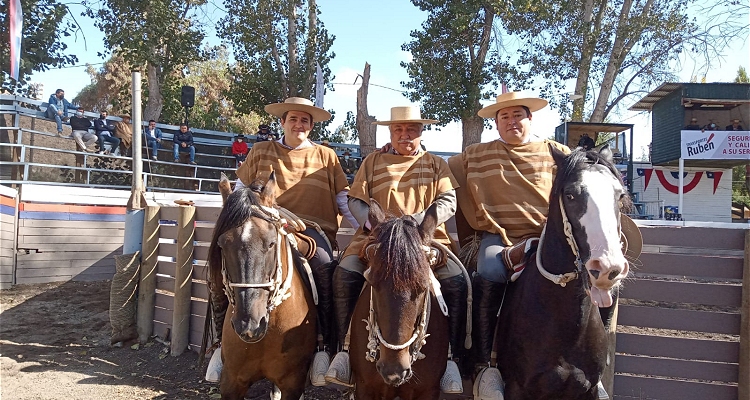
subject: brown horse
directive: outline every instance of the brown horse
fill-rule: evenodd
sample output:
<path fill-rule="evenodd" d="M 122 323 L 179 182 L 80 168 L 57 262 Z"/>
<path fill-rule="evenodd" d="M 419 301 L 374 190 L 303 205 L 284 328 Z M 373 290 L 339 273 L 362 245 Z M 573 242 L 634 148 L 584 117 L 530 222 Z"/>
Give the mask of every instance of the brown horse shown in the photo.
<path fill-rule="evenodd" d="M 437 399 L 440 394 L 439 382 L 445 370 L 448 347 L 448 321 L 430 290 L 432 286 L 431 267 L 435 260 L 429 260 L 425 249 L 429 249 L 437 222 L 436 206 L 429 207 L 421 226 L 410 216 L 385 220 L 384 212 L 376 202 L 372 199 L 369 217 L 370 225 L 374 227 L 368 242 L 363 248 L 359 257 L 367 261 L 368 269 L 365 275 L 368 282 L 359 299 L 352 317 L 350 356 L 355 386 L 355 399 L 392 399 L 397 396 L 403 400 L 420 399 Z"/>
<path fill-rule="evenodd" d="M 220 387 L 222 399 L 242 399 L 252 383 L 265 377 L 275 384 L 273 398 L 298 400 L 303 393 L 310 364 L 316 346 L 316 312 L 312 296 L 296 267 L 301 261 L 300 256 L 287 242 L 275 202 L 276 181 L 272 172 L 267 182 L 256 181 L 248 187 L 229 194 L 226 185 L 220 185 L 225 203 L 217 221 L 209 251 L 209 283 L 214 288 L 223 288 L 229 299 L 228 317 L 224 320 L 222 346 L 223 369 L 221 374 Z"/>

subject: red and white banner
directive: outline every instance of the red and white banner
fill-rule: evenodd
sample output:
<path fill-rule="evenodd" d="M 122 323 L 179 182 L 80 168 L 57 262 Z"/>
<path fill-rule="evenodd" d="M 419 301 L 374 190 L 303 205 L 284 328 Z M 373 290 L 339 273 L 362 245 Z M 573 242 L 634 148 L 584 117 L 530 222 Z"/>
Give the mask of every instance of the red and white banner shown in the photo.
<path fill-rule="evenodd" d="M 21 43 L 23 24 L 23 18 L 20 0 L 9 0 L 10 38 L 10 74 L 13 79 L 18 80 L 19 76 L 20 61 Z"/>
<path fill-rule="evenodd" d="M 681 158 L 686 159 L 727 159 L 750 160 L 750 131 L 705 131 L 683 130 L 681 133 Z"/>

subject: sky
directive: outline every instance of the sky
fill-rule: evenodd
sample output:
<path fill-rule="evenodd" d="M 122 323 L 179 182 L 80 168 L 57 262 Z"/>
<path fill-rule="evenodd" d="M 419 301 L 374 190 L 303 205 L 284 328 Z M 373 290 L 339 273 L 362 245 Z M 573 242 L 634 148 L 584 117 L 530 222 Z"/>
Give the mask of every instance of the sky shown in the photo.
<path fill-rule="evenodd" d="M 419 29 L 427 14 L 421 11 L 408 0 L 355 1 L 347 2 L 339 0 L 317 0 L 321 18 L 330 34 L 337 36 L 331 48 L 336 55 L 329 65 L 334 77 L 334 91 L 327 91 L 324 100 L 324 108 L 335 110 L 337 116 L 330 127 L 341 126 L 348 110 L 356 113 L 356 91 L 360 87 L 361 79 L 354 85 L 357 75 L 363 73 L 365 62 L 372 65 L 368 100 L 368 112 L 379 120 L 389 120 L 391 107 L 409 105 L 409 101 L 403 96 L 401 82 L 408 80 L 408 75 L 399 63 L 410 60 L 410 54 L 401 50 L 402 45 L 410 40 L 409 32 Z M 65 89 L 67 98 L 71 99 L 91 81 L 84 65 L 89 63 L 99 67 L 104 60 L 96 54 L 104 51 L 103 36 L 86 17 L 80 17 L 81 5 L 69 4 L 83 30 L 83 35 L 72 36 L 66 39 L 70 52 L 78 56 L 79 62 L 77 67 L 51 70 L 33 75 L 30 81 L 44 84 L 44 100 L 57 88 Z M 747 39 L 734 45 L 723 60 L 706 73 L 706 82 L 732 81 L 740 65 L 750 70 L 750 48 Z M 444 127 L 423 133 L 423 144 L 431 151 L 457 152 L 461 150 L 462 132 L 459 124 L 451 123 Z M 611 122 L 634 124 L 634 156 L 637 160 L 651 141 L 651 113 L 638 113 L 627 111 L 621 115 L 611 115 Z M 533 114 L 533 135 L 539 138 L 548 138 L 554 134 L 554 128 L 561 123 L 561 116 L 554 110 L 547 107 Z M 698 74 L 688 61 L 680 71 L 680 78 L 684 83 Z M 377 146 L 383 145 L 389 141 L 388 127 L 380 126 L 377 131 Z M 482 142 L 496 139 L 498 135 L 493 123 L 492 129 L 484 129 Z M 207 16 L 212 20 L 219 20 L 222 10 L 211 10 Z M 212 45 L 221 44 L 209 29 L 208 43 Z"/>

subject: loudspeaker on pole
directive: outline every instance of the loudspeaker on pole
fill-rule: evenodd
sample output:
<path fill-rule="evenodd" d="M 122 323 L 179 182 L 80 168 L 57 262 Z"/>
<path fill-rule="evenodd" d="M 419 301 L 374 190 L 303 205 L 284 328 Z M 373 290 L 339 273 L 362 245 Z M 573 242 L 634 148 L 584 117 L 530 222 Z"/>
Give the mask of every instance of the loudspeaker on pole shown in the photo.
<path fill-rule="evenodd" d="M 181 91 L 181 105 L 184 107 L 193 107 L 195 102 L 195 88 L 190 86 L 182 86 Z"/>

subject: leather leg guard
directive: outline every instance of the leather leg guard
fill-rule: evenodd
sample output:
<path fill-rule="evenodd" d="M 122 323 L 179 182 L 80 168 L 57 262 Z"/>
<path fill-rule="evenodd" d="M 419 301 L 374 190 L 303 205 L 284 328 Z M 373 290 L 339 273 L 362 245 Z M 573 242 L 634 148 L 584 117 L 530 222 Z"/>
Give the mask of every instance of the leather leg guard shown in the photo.
<path fill-rule="evenodd" d="M 228 299 L 222 291 L 215 292 L 211 291 L 211 309 L 216 337 L 215 343 L 221 343 L 223 327 L 224 322 L 229 303 Z M 214 351 L 206 370 L 205 379 L 206 381 L 215 383 L 219 381 L 223 365 L 221 354 L 221 346 L 218 346 Z"/>
<path fill-rule="evenodd" d="M 445 393 L 463 393 L 462 379 L 458 366 L 463 358 L 465 348 L 464 344 L 466 325 L 466 313 L 468 289 L 466 279 L 462 273 L 453 277 L 445 279 L 440 281 L 441 288 L 449 313 L 449 327 L 450 331 L 449 342 L 452 354 L 452 358 L 448 360 L 448 365 L 444 374 L 441 380 L 441 390 Z"/>
<path fill-rule="evenodd" d="M 335 269 L 333 276 L 333 290 L 334 295 L 333 299 L 337 330 L 339 341 L 343 344 L 349 328 L 349 324 L 357 301 L 365 281 L 364 276 L 356 272 L 346 270 L 343 268 L 339 267 Z M 349 354 L 344 351 L 339 351 L 330 364 L 330 366 L 325 376 L 326 382 L 347 386 L 351 386 L 351 367 L 349 361 Z"/>
<path fill-rule="evenodd" d="M 473 279 L 473 331 L 477 333 L 478 339 L 473 341 L 475 346 L 476 363 L 485 366 L 489 365 L 493 346 L 495 328 L 497 323 L 497 315 L 502 299 L 504 287 L 506 285 L 485 279 L 478 274 Z"/>

